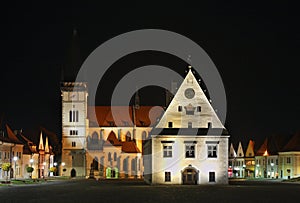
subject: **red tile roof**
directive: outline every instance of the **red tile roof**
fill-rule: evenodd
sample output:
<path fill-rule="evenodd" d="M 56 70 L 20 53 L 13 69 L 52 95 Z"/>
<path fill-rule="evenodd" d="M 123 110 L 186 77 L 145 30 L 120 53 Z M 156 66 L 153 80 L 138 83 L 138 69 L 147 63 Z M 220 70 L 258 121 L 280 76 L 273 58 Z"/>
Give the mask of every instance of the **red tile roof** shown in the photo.
<path fill-rule="evenodd" d="M 109 127 L 112 123 L 114 127 L 115 126 L 124 127 L 129 126 L 133 126 L 133 107 L 131 106 L 88 106 L 88 117 L 90 121 L 90 126 L 98 126 Z M 140 127 L 147 126 L 153 126 L 156 122 L 158 118 L 160 118 L 163 112 L 163 108 L 156 107 L 150 106 L 140 106 L 140 108 L 135 110 L 135 118 L 136 126 Z"/>
<path fill-rule="evenodd" d="M 6 123 L 6 126 L 8 138 L 12 143 L 19 144 L 23 144 L 17 137 Z"/>
<path fill-rule="evenodd" d="M 129 153 L 140 153 L 140 151 L 137 147 L 135 143 L 132 141 L 125 141 L 127 142 L 123 142 L 122 145 L 122 152 Z"/>

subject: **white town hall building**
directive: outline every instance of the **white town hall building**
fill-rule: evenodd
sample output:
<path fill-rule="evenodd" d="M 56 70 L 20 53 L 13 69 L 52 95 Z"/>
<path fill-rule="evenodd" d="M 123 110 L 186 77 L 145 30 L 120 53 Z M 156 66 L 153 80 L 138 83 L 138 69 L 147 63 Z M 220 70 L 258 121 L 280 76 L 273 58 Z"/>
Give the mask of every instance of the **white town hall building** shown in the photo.
<path fill-rule="evenodd" d="M 144 165 L 145 181 L 152 184 L 205 184 L 209 183 L 228 184 L 228 143 L 229 135 L 223 125 L 220 121 L 193 74 L 190 66 L 190 69 L 183 82 L 160 120 L 150 133 L 152 137 L 144 144 Z"/>

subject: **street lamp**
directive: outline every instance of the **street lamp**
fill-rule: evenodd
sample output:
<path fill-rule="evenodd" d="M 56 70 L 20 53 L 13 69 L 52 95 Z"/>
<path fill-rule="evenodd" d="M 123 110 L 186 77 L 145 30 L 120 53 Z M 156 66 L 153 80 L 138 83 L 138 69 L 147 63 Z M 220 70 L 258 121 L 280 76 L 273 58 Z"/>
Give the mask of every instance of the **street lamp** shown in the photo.
<path fill-rule="evenodd" d="M 16 156 L 14 156 L 13 159 L 15 163 L 14 169 L 15 177 L 15 181 L 16 179 L 16 162 L 18 159 L 18 157 Z"/>
<path fill-rule="evenodd" d="M 57 170 L 56 165 L 57 167 L 57 162 L 53 162 L 55 163 L 52 165 L 54 165 L 56 170 L 55 171 L 54 173 L 56 177 L 57 173 Z"/>
<path fill-rule="evenodd" d="M 65 166 L 65 162 L 63 162 L 61 163 L 62 167 L 62 171 L 61 175 L 63 176 L 64 175 L 63 172 L 64 171 L 63 167 Z"/>

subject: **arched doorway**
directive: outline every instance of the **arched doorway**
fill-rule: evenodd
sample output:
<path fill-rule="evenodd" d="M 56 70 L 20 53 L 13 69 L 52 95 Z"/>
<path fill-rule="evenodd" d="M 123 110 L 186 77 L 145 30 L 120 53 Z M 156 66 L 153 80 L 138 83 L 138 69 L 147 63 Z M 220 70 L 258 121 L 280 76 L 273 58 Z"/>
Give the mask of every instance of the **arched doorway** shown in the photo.
<path fill-rule="evenodd" d="M 191 185 L 198 184 L 199 175 L 199 171 L 197 170 L 193 167 L 190 166 L 186 168 L 182 171 L 182 184 Z"/>
<path fill-rule="evenodd" d="M 71 171 L 71 177 L 76 177 L 76 171 L 77 170 L 73 169 Z"/>

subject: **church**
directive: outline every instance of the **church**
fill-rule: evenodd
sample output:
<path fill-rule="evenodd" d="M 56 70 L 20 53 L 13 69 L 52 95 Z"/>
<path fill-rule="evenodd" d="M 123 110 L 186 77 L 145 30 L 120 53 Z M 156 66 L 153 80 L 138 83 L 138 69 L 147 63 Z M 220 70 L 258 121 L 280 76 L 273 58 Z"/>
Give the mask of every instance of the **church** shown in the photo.
<path fill-rule="evenodd" d="M 105 106 L 88 106 L 88 84 L 84 82 L 62 82 L 61 86 L 62 106 L 62 160 L 63 164 L 61 174 L 67 176 L 83 176 L 87 178 L 107 179 L 126 178 L 140 178 L 151 184 L 204 184 L 208 183 L 227 184 L 228 180 L 228 144 L 229 134 L 219 119 L 192 72 L 191 66 L 185 78 L 165 112 L 160 108 L 153 108 L 149 106 L 139 106 L 137 93 L 134 106 L 119 106 L 115 107 Z M 128 121 L 124 116 L 128 111 L 130 116 Z M 112 107 L 117 115 L 112 116 Z"/>

